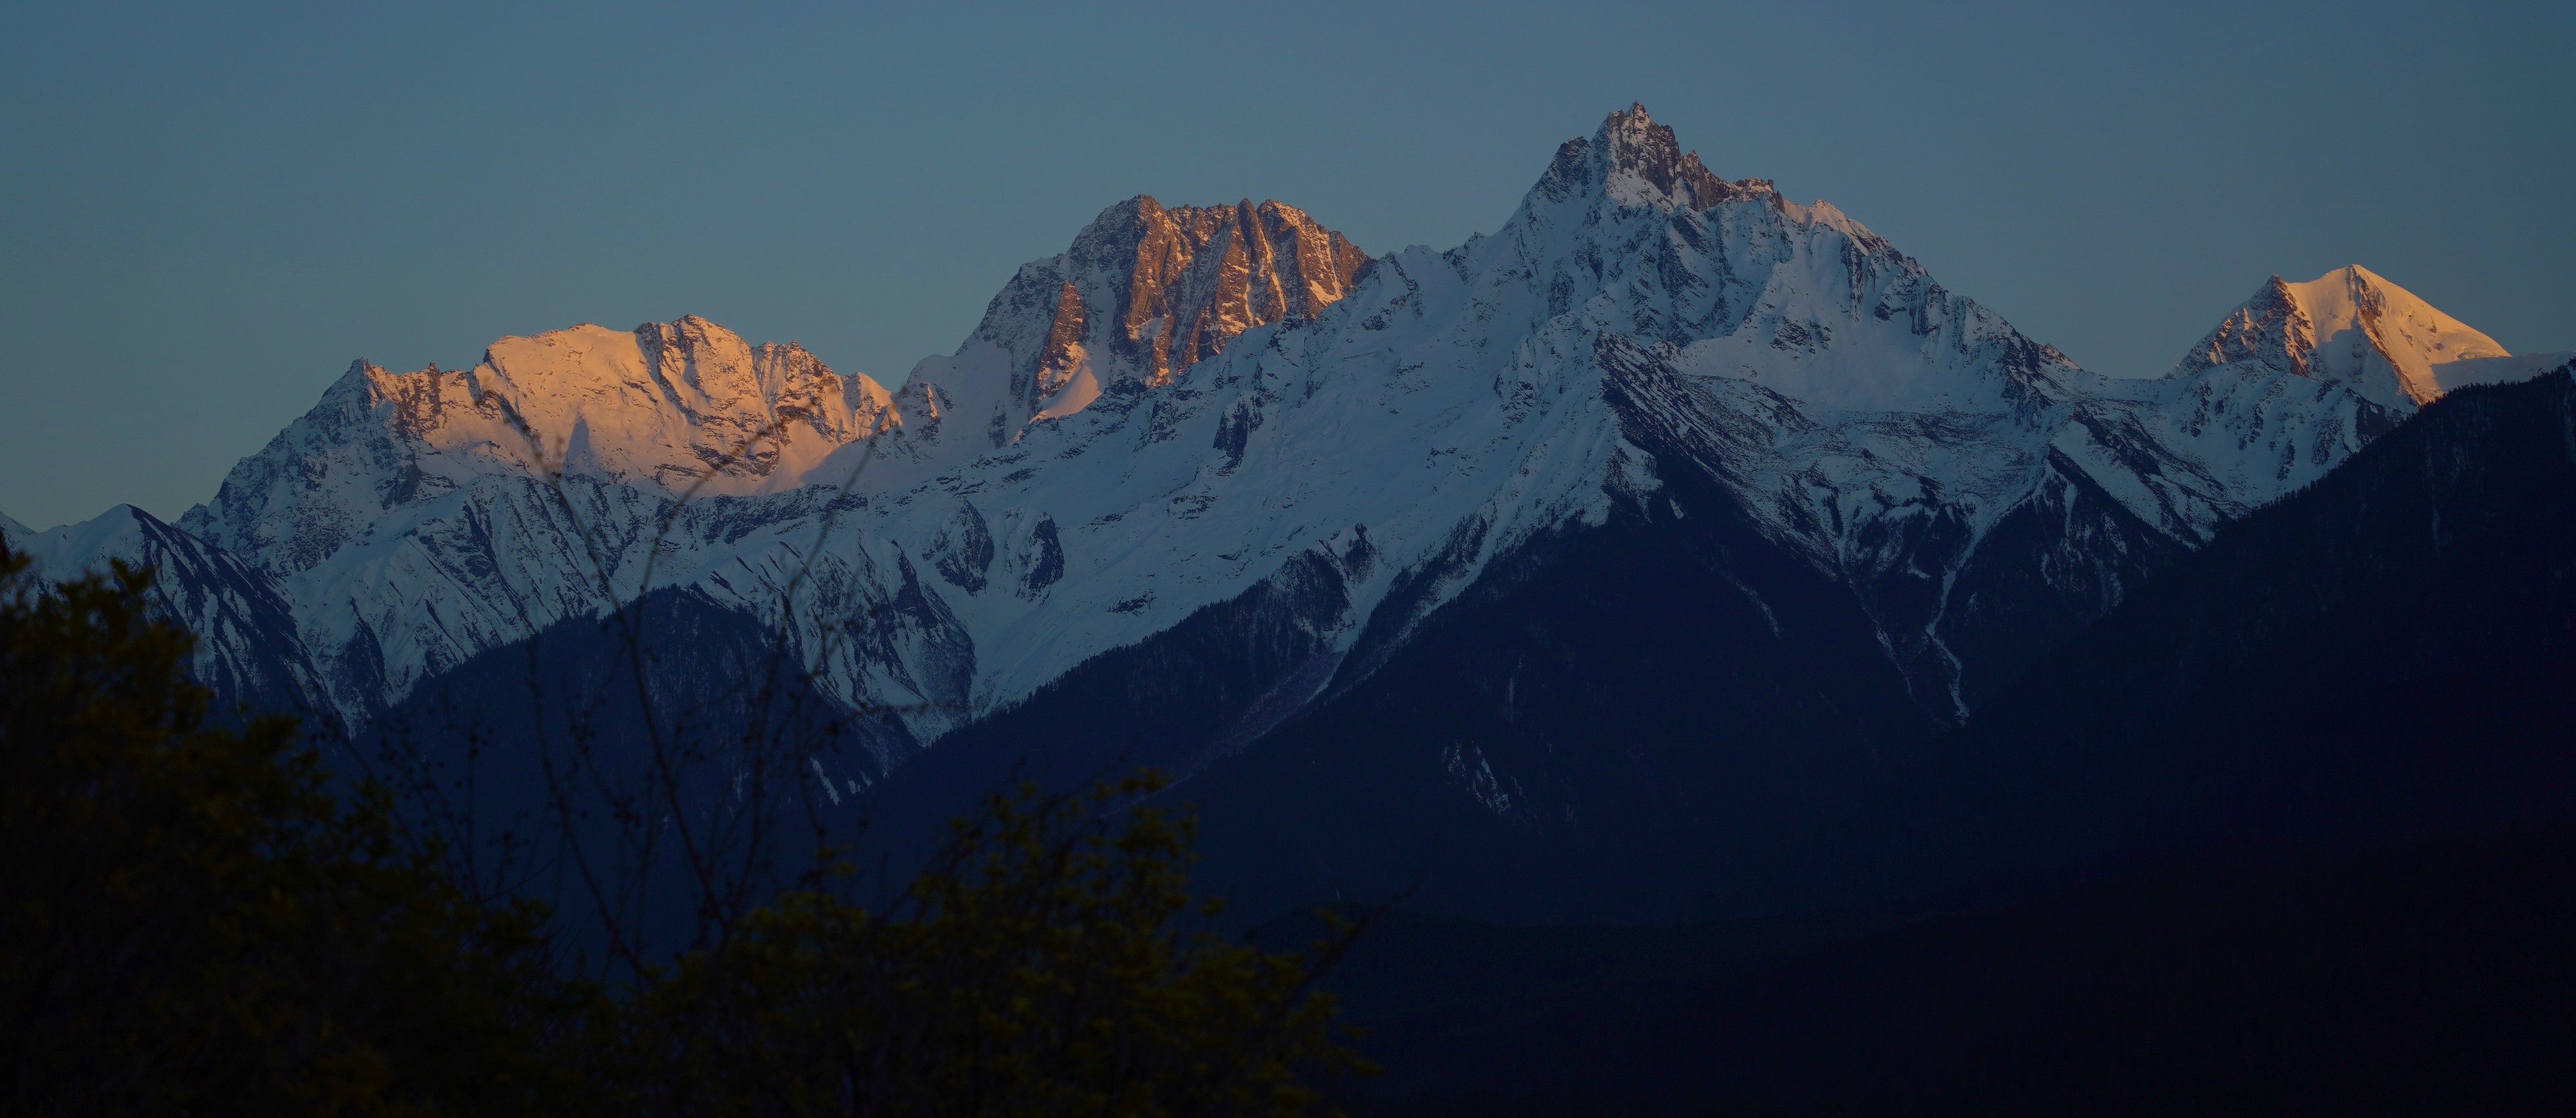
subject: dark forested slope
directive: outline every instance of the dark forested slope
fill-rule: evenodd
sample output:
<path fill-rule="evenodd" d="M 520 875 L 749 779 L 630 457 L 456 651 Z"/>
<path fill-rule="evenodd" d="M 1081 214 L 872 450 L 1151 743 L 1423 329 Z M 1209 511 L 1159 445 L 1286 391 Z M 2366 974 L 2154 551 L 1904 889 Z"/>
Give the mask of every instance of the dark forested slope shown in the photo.
<path fill-rule="evenodd" d="M 2169 856 L 2238 843 L 2314 845 L 2565 821 L 2576 809 L 2576 523 L 2576 368 L 2529 382 L 2455 392 L 2315 485 L 2234 525 L 2046 661 L 1899 775 L 1772 849 L 1755 892 L 1793 903 L 1869 900 L 2056 867 Z"/>
<path fill-rule="evenodd" d="M 2576 368 L 2527 383 L 2456 392 L 2313 486 L 2238 523 L 2039 665 L 1970 721 L 1858 795 L 1745 840 L 1669 883 L 1669 900 L 1723 921 L 1669 929 L 1504 929 L 1415 920 L 1356 958 L 1343 978 L 1357 1020 L 1385 1024 L 1374 1042 L 1407 1113 L 1634 1112 L 1644 1104 L 1797 1113 L 2360 1113 L 2523 1112 L 2576 1086 L 2556 1054 L 2576 1031 L 2576 978 L 2561 950 L 2576 923 L 2576 589 Z"/>

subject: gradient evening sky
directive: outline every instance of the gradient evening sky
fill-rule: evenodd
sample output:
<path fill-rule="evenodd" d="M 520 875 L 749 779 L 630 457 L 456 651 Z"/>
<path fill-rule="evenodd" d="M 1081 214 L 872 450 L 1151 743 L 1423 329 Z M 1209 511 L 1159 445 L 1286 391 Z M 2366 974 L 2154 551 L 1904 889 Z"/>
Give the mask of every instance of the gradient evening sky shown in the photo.
<path fill-rule="evenodd" d="M 549 4 L 9 5 L 0 79 L 0 510 L 38 527 L 90 517 L 121 500 L 175 518 L 361 357 L 395 369 L 471 365 L 491 339 L 591 321 L 621 327 L 698 312 L 758 340 L 799 339 L 834 367 L 897 384 L 918 357 L 953 349 L 1018 263 L 1057 252 L 1101 208 L 1141 191 L 1173 204 L 1281 198 L 1378 253 L 1416 242 L 1444 248 L 1501 223 L 1562 141 L 1637 99 L 1721 175 L 1773 177 L 1792 199 L 1828 198 L 2028 333 L 2107 373 L 2156 374 L 2273 272 L 2298 280 L 2360 262 L 2521 352 L 2576 349 L 2575 4 L 1581 4 L 797 5 Z"/>

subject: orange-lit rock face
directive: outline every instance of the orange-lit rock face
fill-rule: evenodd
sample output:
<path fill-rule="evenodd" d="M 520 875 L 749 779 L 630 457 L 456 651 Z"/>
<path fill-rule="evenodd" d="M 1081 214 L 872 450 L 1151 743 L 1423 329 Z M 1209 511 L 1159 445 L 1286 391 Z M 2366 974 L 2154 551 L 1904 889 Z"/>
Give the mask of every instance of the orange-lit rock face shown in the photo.
<path fill-rule="evenodd" d="M 1070 382 L 1081 357 L 1108 358 L 1115 368 L 1094 367 L 1109 385 L 1129 379 L 1148 388 L 1168 384 L 1176 371 L 1215 353 L 1245 330 L 1293 315 L 1309 316 L 1346 294 L 1367 256 L 1340 234 L 1324 228 L 1300 210 L 1274 201 L 1211 207 L 1164 207 L 1148 195 L 1113 207 L 1082 234 L 1063 259 L 1065 276 L 1043 350 L 1030 381 L 1031 411 Z"/>
<path fill-rule="evenodd" d="M 2494 340 L 2442 312 L 2387 279 L 2356 265 L 2338 269 L 2305 283 L 2289 283 L 2276 276 L 2186 355 L 2177 372 L 2187 377 L 2217 366 L 2253 363 L 2302 377 L 2347 383 L 2376 405 L 2402 413 L 2435 399 L 2450 387 L 2497 378 L 2513 370 L 2492 364 L 2508 352 Z"/>
<path fill-rule="evenodd" d="M 954 354 L 929 356 L 912 370 L 899 390 L 909 457 L 923 462 L 1011 446 L 1031 423 L 1059 420 L 1172 384 L 1189 367 L 1218 353 L 1245 332 L 1287 319 L 1314 317 L 1351 293 L 1369 259 L 1356 245 L 1293 207 L 1274 201 L 1206 207 L 1167 207 L 1142 194 L 1101 211 L 1062 253 L 1024 264 L 988 304 L 980 323 Z"/>
<path fill-rule="evenodd" d="M 866 376 L 842 377 L 797 344 L 747 343 L 729 330 L 696 316 L 621 331 L 590 325 L 497 340 L 474 369 L 397 373 L 361 363 L 350 373 L 353 388 L 363 386 L 365 412 L 379 414 L 391 436 L 432 457 L 511 462 L 532 470 L 556 469 L 678 492 L 695 487 L 718 493 L 744 493 L 791 486 L 834 448 L 896 424 L 887 392 Z"/>
<path fill-rule="evenodd" d="M 1056 397 L 1074 376 L 1087 354 L 1085 343 L 1089 316 L 1079 291 L 1073 283 L 1065 282 L 1061 287 L 1057 303 L 1033 380 L 1034 395 L 1039 398 Z"/>
<path fill-rule="evenodd" d="M 1216 352 L 1244 330 L 1291 315 L 1310 316 L 1345 294 L 1366 256 L 1338 233 L 1323 229 L 1304 213 L 1275 201 L 1226 207 L 1162 209 L 1148 196 L 1136 200 L 1140 236 L 1133 281 L 1118 316 L 1120 344 L 1141 352 L 1152 371 L 1148 384 L 1167 383 L 1171 373 Z"/>

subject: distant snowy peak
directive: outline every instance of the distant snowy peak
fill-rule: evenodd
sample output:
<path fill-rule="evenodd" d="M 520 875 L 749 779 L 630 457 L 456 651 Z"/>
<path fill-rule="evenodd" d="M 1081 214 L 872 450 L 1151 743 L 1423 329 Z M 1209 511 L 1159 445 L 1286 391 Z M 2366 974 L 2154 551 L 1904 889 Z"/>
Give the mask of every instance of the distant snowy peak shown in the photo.
<path fill-rule="evenodd" d="M 181 524 L 284 575 L 301 571 L 338 549 L 389 508 L 459 490 L 483 475 L 539 477 L 552 470 L 658 493 L 748 494 L 794 488 L 835 449 L 895 424 L 890 393 L 866 376 L 842 378 L 794 343 L 752 345 L 719 325 L 692 316 L 622 332 L 590 324 L 494 342 L 474 369 L 392 372 L 360 360 L 307 413 L 231 471 L 214 500 L 184 517 Z"/>
<path fill-rule="evenodd" d="M 1066 252 L 1025 265 L 990 303 L 982 321 L 955 355 L 924 360 L 904 386 L 903 409 L 923 440 L 955 443 L 970 455 L 1007 446 L 1028 422 L 1078 413 L 1104 393 L 1163 387 L 1188 366 L 1216 353 L 1244 331 L 1288 318 L 1310 317 L 1348 293 L 1369 258 L 1356 245 L 1293 207 L 1274 201 L 1207 207 L 1167 207 L 1142 194 L 1107 209 L 1079 234 Z M 929 429 L 933 425 L 964 432 L 952 435 Z"/>
<path fill-rule="evenodd" d="M 2369 270 L 2351 265 L 2302 284 L 2274 277 L 2192 348 L 2160 386 L 2167 440 L 2202 462 L 2246 508 L 2261 505 L 2312 482 L 2425 404 L 2462 385 L 2525 380 L 2564 363 L 2567 355 L 2512 356 L 2491 339 Z"/>
<path fill-rule="evenodd" d="M 2343 383 L 2374 404 L 2405 413 L 2462 384 L 2506 378 L 2507 371 L 2491 361 L 2509 355 L 2503 346 L 2382 277 L 2357 265 L 2335 270 L 2309 282 L 2292 284 L 2275 275 L 2255 296 L 2228 317 L 2188 353 L 2177 372 L 2187 376 L 2215 366 L 2251 362 L 2303 377 Z"/>

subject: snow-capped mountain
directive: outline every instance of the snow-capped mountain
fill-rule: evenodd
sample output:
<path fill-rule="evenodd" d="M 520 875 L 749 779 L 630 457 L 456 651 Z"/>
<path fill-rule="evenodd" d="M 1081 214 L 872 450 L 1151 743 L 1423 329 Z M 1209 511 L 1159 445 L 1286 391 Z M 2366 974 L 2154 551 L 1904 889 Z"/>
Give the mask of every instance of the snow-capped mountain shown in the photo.
<path fill-rule="evenodd" d="M 222 700 L 221 710 L 239 702 L 264 710 L 329 712 L 332 708 L 298 634 L 292 607 L 273 576 L 240 557 L 128 505 L 120 505 L 89 521 L 39 532 L 0 516 L 0 539 L 33 559 L 35 575 L 64 580 L 117 559 L 152 568 L 155 605 L 198 636 L 191 673 Z"/>
<path fill-rule="evenodd" d="M 1062 253 L 1021 267 L 955 354 L 924 359 L 898 388 L 835 372 L 795 345 L 753 345 L 702 319 L 501 339 L 473 369 L 393 373 L 361 362 L 180 524 L 273 584 L 331 704 L 363 720 L 472 658 L 656 588 L 677 587 L 781 629 L 829 693 L 897 711 L 914 744 L 1121 684 L 1075 670 L 1205 624 L 1260 627 L 1236 647 L 1187 750 L 1232 752 L 1360 687 L 1462 594 L 1538 584 L 1550 551 L 1591 532 L 1652 528 L 1771 640 L 1794 643 L 1801 609 L 1850 634 L 1806 650 L 1811 668 L 1888 681 L 1874 743 L 1947 725 L 2223 522 L 2311 480 L 2445 387 L 2540 370 L 2365 270 L 2265 288 L 2160 381 L 2105 378 L 2026 337 L 1829 203 L 1793 204 L 1764 179 L 1721 179 L 1636 106 L 1566 144 L 1499 230 L 1444 252 L 1418 246 L 1372 259 L 1300 211 L 1278 203 L 1168 208 L 1144 196 L 1107 209 Z M 1509 767 L 1461 741 L 1450 764 L 1480 804 L 1511 803 Z"/>
<path fill-rule="evenodd" d="M 420 681 L 487 649 L 527 638 L 558 620 L 593 615 L 632 595 L 657 527 L 685 509 L 696 519 L 738 506 L 741 494 L 782 493 L 781 509 L 829 501 L 795 486 L 835 449 L 893 424 L 886 391 L 865 378 L 843 378 L 794 345 L 749 345 L 722 328 L 693 317 L 622 333 L 588 325 L 495 343 L 473 369 L 393 373 L 358 361 L 311 410 L 230 473 L 215 500 L 183 516 L 181 525 L 278 577 L 296 606 L 298 624 L 337 706 L 362 721 Z M 750 528 L 729 519 L 722 530 L 738 541 Z"/>
<path fill-rule="evenodd" d="M 955 357 L 931 358 L 906 382 L 903 406 L 867 376 L 840 377 L 795 346 L 753 345 L 699 318 L 619 332 L 588 325 L 495 343 L 473 370 L 393 373 L 358 362 L 312 411 L 235 469 L 216 498 L 184 523 L 286 579 L 334 698 L 362 718 L 476 654 L 631 598 L 641 586 L 691 585 L 764 620 L 791 586 L 808 662 L 848 694 L 905 708 L 917 734 L 932 735 L 974 710 L 973 640 L 938 595 L 922 592 L 915 557 L 966 599 L 981 589 L 996 528 L 969 504 L 951 500 L 906 546 L 848 514 L 878 502 L 877 520 L 916 502 L 907 488 L 946 493 L 960 482 L 942 471 L 1013 454 L 1023 427 L 1073 413 L 1104 394 L 1115 404 L 1169 383 L 1174 353 L 1185 364 L 1256 325 L 1319 309 L 1341 294 L 1365 258 L 1344 239 L 1282 204 L 1167 209 L 1143 196 L 1105 211 L 1065 254 L 1023 267 Z M 1003 509 L 1004 566 L 1034 595 L 1064 573 L 1053 519 Z M 855 615 L 876 621 L 854 638 L 842 623 Z"/>
<path fill-rule="evenodd" d="M 474 369 L 394 373 L 357 361 L 314 408 L 231 472 L 215 500 L 182 518 L 193 531 L 289 576 L 323 562 L 366 532 L 384 511 L 450 493 L 483 476 L 538 477 L 570 475 L 666 495 L 752 493 L 793 488 L 834 449 L 877 430 L 887 420 L 887 393 L 867 378 L 842 378 L 794 344 L 752 346 L 715 324 L 694 317 L 624 332 L 589 325 L 495 342 Z"/>
<path fill-rule="evenodd" d="M 972 465 L 950 483 L 963 502 L 1092 514 L 1063 544 L 1073 586 L 1095 604 L 993 626 L 976 612 L 1023 609 L 986 591 L 960 611 L 978 635 L 978 717 L 891 778 L 876 817 L 893 832 L 931 823 L 1035 753 L 1072 777 L 1139 760 L 1189 773 L 1223 887 L 1281 903 L 1332 893 L 1345 869 L 1418 865 L 1442 851 L 1444 892 L 1482 907 L 1543 891 L 1541 866 L 1577 879 L 1705 830 L 1795 809 L 1899 760 L 2233 518 L 2302 484 L 2263 440 L 2286 437 L 2329 468 L 2369 434 L 2263 404 L 2293 388 L 2352 411 L 2343 381 L 2252 365 L 2184 369 L 2156 381 L 2098 377 L 2023 335 L 1827 204 L 1791 204 L 1766 182 L 1720 180 L 1637 109 L 1568 144 L 1502 229 L 1444 254 L 1415 248 L 1380 259 L 1323 315 L 1250 333 L 1158 394 L 1102 404 L 1031 429 L 1012 454 Z M 1124 476 L 1060 491 L 1068 464 L 1106 457 Z M 1257 556 L 1273 572 L 1248 586 L 1205 558 Z M 1125 641 L 1098 609 L 1154 618 Z M 986 632 L 1038 666 L 1015 679 Z"/>
<path fill-rule="evenodd" d="M 2566 354 L 2509 356 L 2502 346 L 2384 278 L 2358 266 L 2349 266 L 2296 285 L 2275 276 L 2190 350 L 2164 382 L 2162 439 L 2210 465 L 2231 490 L 2255 502 L 2312 482 L 2363 445 L 2441 394 L 2464 385 L 2529 379 L 2564 361 Z"/>
<path fill-rule="evenodd" d="M 2340 381 L 2382 408 L 2409 411 L 2460 385 L 2498 380 L 2504 371 L 2492 361 L 2509 356 L 2501 345 L 2365 268 L 2350 265 L 2303 284 L 2288 284 L 2275 275 L 2265 288 L 2195 346 L 2179 367 L 2187 375 L 2221 364 L 2252 361 L 2314 379 Z"/>

